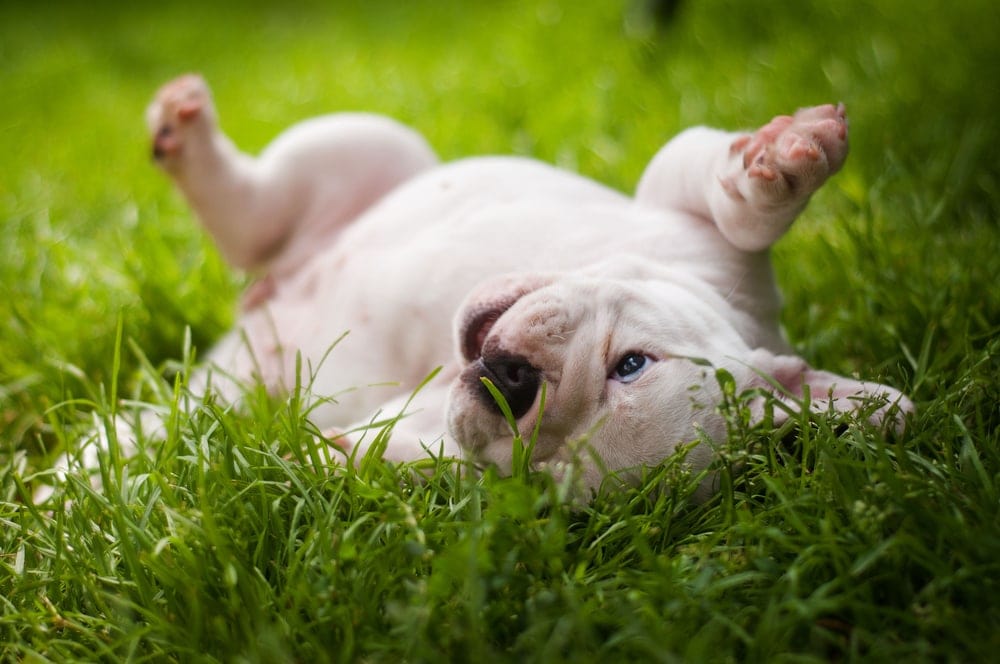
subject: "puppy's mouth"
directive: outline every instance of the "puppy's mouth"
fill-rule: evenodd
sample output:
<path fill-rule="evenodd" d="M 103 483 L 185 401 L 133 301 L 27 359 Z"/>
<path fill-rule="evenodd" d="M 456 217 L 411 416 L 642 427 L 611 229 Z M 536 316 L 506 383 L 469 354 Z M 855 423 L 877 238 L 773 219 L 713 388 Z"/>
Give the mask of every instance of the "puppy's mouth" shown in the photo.
<path fill-rule="evenodd" d="M 487 303 L 472 307 L 466 314 L 461 327 L 461 352 L 464 359 L 470 363 L 482 357 L 483 348 L 490 332 L 501 316 L 505 313 L 522 297 L 524 293 L 518 293 Z"/>

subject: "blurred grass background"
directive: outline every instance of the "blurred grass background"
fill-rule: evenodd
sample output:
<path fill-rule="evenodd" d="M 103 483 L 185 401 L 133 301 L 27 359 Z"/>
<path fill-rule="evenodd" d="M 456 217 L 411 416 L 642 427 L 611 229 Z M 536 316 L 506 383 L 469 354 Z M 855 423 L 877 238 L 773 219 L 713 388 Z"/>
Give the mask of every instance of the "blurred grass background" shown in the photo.
<path fill-rule="evenodd" d="M 338 109 L 383 112 L 421 130 L 446 160 L 487 152 L 533 155 L 630 191 L 647 161 L 670 136 L 691 124 L 752 128 L 800 106 L 843 100 L 850 114 L 852 155 L 773 253 L 788 305 L 784 320 L 797 349 L 819 367 L 887 381 L 913 394 L 921 411 L 906 443 L 918 459 L 877 495 L 890 519 L 851 512 L 867 487 L 840 487 L 831 495 L 772 494 L 757 531 L 707 511 L 689 517 L 731 548 L 691 563 L 695 543 L 653 545 L 642 565 L 622 569 L 632 586 L 663 593 L 651 573 L 691 590 L 687 618 L 697 623 L 712 591 L 732 641 L 721 647 L 720 657 L 773 653 L 788 645 L 811 619 L 792 579 L 769 567 L 727 577 L 724 570 L 801 561 L 782 533 L 797 532 L 819 561 L 843 572 L 838 591 L 860 606 L 850 658 L 870 652 L 961 659 L 996 651 L 998 534 L 996 490 L 1000 353 L 1000 173 L 995 152 L 1000 144 L 1000 6 L 991 0 L 748 2 L 733 0 L 684 1 L 665 19 L 651 0 L 581 3 L 558 0 L 359 2 L 182 2 L 4 3 L 0 8 L 0 453 L 55 445 L 60 417 L 75 422 L 74 408 L 51 409 L 112 380 L 116 324 L 159 367 L 180 356 L 186 326 L 202 350 L 231 323 L 243 277 L 226 269 L 180 199 L 151 163 L 142 112 L 159 84 L 187 70 L 203 73 L 213 88 L 224 128 L 243 149 L 256 152 L 289 123 Z M 844 571 L 838 546 L 809 539 L 799 521 L 781 519 L 814 500 L 850 527 L 871 528 L 855 568 Z M 665 594 L 662 605 L 645 604 L 631 634 L 642 642 L 669 613 L 677 596 Z M 642 603 L 615 583 L 587 598 L 587 611 Z M 608 525 L 629 505 L 596 508 L 592 524 Z M 560 566 L 577 553 L 553 544 L 543 565 Z M 448 646 L 425 623 L 422 654 Z M 461 594 L 449 595 L 458 577 L 438 587 L 445 616 Z M 125 350 L 121 379 L 133 382 L 140 360 Z M 527 612 L 532 602 L 516 596 L 490 610 Z M 893 463 L 879 457 L 867 472 L 885 481 Z M 562 521 L 522 536 L 545 543 Z M 759 612 L 771 586 L 789 594 Z M 510 541 L 485 538 L 499 562 Z M 712 653 L 716 630 L 693 652 Z M 601 642 L 603 622 L 579 643 Z M 582 552 L 602 551 L 599 528 L 590 544 Z M 559 614 L 537 632 L 557 634 Z M 218 590 L 205 582 L 190 591 L 210 595 Z M 740 633 L 745 626 L 760 627 L 762 637 Z M 703 564 L 724 576 L 699 575 Z M 814 644 L 803 651 L 822 660 Z M 493 634 L 502 645 L 516 637 Z"/>
<path fill-rule="evenodd" d="M 958 258 L 963 275 L 931 265 L 942 251 L 983 249 L 978 235 L 994 230 L 998 178 L 991 150 L 998 144 L 997 27 L 1000 11 L 991 2 L 891 2 L 800 3 L 682 2 L 672 18 L 658 22 L 651 0 L 593 3 L 584 8 L 562 2 L 314 2 L 296 0 L 286 3 L 56 3 L 45 10 L 29 3 L 6 3 L 0 13 L 0 87 L 6 100 L 0 109 L 0 146 L 5 166 L 0 177 L 0 208 L 5 230 L 0 275 L 10 294 L 2 311 L 8 377 L 31 375 L 41 362 L 69 363 L 103 379 L 116 315 L 124 310 L 128 333 L 156 359 L 176 355 L 181 329 L 190 324 L 202 348 L 228 324 L 237 285 L 204 242 L 182 203 L 150 163 L 142 113 L 156 86 L 183 71 L 201 71 L 214 88 L 224 127 L 241 147 L 254 152 L 297 119 L 337 110 L 360 109 L 386 113 L 420 129 L 446 160 L 479 153 L 528 153 L 630 191 L 649 157 L 674 133 L 692 124 L 750 128 L 800 106 L 837 100 L 847 103 L 852 123 L 852 155 L 845 169 L 776 253 L 790 301 L 788 328 L 825 362 L 866 354 L 865 347 L 827 349 L 823 332 L 845 336 L 822 300 L 831 299 L 853 317 L 852 277 L 862 268 L 865 280 L 888 280 L 885 295 L 921 309 L 930 293 L 975 280 L 983 260 Z M 844 228 L 875 234 L 872 240 L 888 249 L 874 265 L 845 245 Z M 907 324 L 919 328 L 931 311 L 907 312 Z M 970 237 L 966 245 L 936 238 L 941 231 Z M 834 246 L 833 252 L 816 251 L 815 233 Z M 891 338 L 866 352 L 885 357 Z"/>

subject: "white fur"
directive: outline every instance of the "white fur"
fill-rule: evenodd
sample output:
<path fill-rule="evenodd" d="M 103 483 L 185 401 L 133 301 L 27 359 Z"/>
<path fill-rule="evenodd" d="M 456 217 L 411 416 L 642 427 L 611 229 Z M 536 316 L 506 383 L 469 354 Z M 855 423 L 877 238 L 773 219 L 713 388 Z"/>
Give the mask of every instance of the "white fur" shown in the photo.
<path fill-rule="evenodd" d="M 387 119 L 356 115 L 332 116 L 300 124 L 282 135 L 257 159 L 240 153 L 218 128 L 207 86 L 191 75 L 163 87 L 147 114 L 161 162 L 234 266 L 261 272 L 236 329 L 207 358 L 237 381 L 261 380 L 276 391 L 292 386 L 296 352 L 314 374 L 313 394 L 337 398 L 312 412 L 317 426 L 345 431 L 382 413 L 396 415 L 418 383 L 438 366 L 442 372 L 416 398 L 392 436 L 386 456 L 397 459 L 419 458 L 425 446 L 510 467 L 512 435 L 500 412 L 480 393 L 479 355 L 524 359 L 546 384 L 547 402 L 540 425 L 538 397 L 517 420 L 522 434 L 540 431 L 534 459 L 541 465 L 570 461 L 582 440 L 601 459 L 587 470 L 590 487 L 601 481 L 601 465 L 616 470 L 657 463 L 696 437 L 697 426 L 719 441 L 726 433 L 716 406 L 721 396 L 712 372 L 691 357 L 730 371 L 740 388 L 769 385 L 762 373 L 798 395 L 810 384 L 815 405 L 852 410 L 857 396 L 880 396 L 906 413 L 913 405 L 895 389 L 814 370 L 790 353 L 777 324 L 779 302 L 766 249 L 783 234 L 816 189 L 844 163 L 847 127 L 842 108 L 819 107 L 776 119 L 753 135 L 698 128 L 682 133 L 656 154 L 633 198 L 576 175 L 528 159 L 487 157 L 439 165 L 424 140 Z M 638 378 L 625 383 L 613 374 L 618 360 L 633 351 L 651 360 Z M 238 398 L 238 387 L 214 373 L 213 387 L 229 398 Z M 500 314 L 491 329 L 469 330 L 483 311 Z M 712 450 L 700 447 L 688 459 L 695 468 L 708 464 Z M 887 405 L 873 416 L 878 421 L 890 414 Z"/>

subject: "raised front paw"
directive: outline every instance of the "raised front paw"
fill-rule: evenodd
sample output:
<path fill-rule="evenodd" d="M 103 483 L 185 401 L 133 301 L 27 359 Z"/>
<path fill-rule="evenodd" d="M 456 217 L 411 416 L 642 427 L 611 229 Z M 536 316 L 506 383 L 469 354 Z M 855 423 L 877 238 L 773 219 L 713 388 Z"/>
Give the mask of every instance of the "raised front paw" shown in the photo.
<path fill-rule="evenodd" d="M 800 110 L 792 116 L 779 116 L 753 134 L 740 137 L 731 144 L 730 151 L 733 155 L 742 154 L 742 172 L 733 174 L 723 181 L 724 188 L 734 197 L 772 205 L 805 199 L 842 166 L 848 151 L 848 125 L 843 104 L 812 107 Z"/>
<path fill-rule="evenodd" d="M 146 112 L 146 118 L 152 139 L 152 151 L 154 158 L 161 162 L 180 153 L 185 141 L 188 128 L 196 122 L 213 122 L 210 91 L 204 80 L 199 75 L 187 74 L 171 81 L 160 88 Z"/>

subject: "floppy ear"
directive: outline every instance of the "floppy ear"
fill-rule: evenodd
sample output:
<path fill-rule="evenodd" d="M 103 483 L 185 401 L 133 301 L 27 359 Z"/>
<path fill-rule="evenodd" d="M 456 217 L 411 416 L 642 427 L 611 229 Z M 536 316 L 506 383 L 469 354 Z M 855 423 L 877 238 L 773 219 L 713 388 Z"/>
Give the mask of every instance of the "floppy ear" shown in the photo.
<path fill-rule="evenodd" d="M 869 421 L 877 426 L 886 424 L 901 434 L 904 428 L 906 416 L 915 412 L 914 404 L 902 393 L 893 387 L 873 382 L 861 381 L 829 372 L 811 368 L 801 357 L 786 355 L 775 355 L 764 349 L 757 349 L 751 355 L 750 366 L 762 373 L 760 385 L 771 391 L 779 402 L 786 404 L 794 411 L 800 410 L 808 387 L 810 409 L 814 412 L 822 412 L 832 408 L 840 412 L 872 411 L 868 416 Z M 782 409 L 775 409 L 774 415 L 775 423 L 779 424 L 789 419 L 789 414 Z M 775 390 L 772 381 L 780 388 Z"/>

